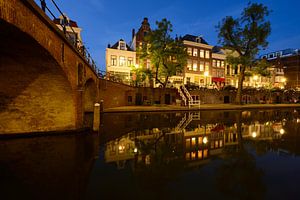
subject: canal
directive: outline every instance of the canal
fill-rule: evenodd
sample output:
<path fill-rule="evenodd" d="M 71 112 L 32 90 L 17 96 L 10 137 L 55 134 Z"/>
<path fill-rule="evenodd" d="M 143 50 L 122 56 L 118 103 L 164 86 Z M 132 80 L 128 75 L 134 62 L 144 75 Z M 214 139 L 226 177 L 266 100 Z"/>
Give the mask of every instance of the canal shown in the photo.
<path fill-rule="evenodd" d="M 298 184 L 300 180 L 300 110 L 296 109 L 275 110 L 219 111 L 146 113 L 106 113 L 101 116 L 101 128 L 99 133 L 79 133 L 50 136 L 43 136 L 24 138 L 1 138 L 0 143 L 0 185 L 1 199 L 178 199 L 297 199 L 300 193 Z"/>

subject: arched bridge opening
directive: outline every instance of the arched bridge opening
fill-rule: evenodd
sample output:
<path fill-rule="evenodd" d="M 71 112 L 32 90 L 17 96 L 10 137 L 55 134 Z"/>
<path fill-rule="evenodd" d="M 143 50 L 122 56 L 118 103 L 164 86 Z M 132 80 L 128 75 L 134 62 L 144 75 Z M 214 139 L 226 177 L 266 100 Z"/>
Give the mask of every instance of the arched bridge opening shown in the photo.
<path fill-rule="evenodd" d="M 66 75 L 59 65 L 43 47 L 31 37 L 12 25 L 2 20 L 0 20 L 0 75 L 0 133 L 11 133 L 34 132 L 72 129 L 76 129 L 76 114 L 75 97 L 74 92 Z"/>

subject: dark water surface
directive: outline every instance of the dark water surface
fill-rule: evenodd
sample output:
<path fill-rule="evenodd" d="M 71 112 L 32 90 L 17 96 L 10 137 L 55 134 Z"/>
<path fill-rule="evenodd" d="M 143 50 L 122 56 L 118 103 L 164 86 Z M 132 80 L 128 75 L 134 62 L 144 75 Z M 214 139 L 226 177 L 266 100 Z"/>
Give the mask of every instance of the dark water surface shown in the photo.
<path fill-rule="evenodd" d="M 300 110 L 292 109 L 290 110 L 232 111 L 214 111 L 192 112 L 103 114 L 102 119 L 102 125 L 99 134 L 85 133 L 68 135 L 25 138 L 5 139 L 0 139 L 0 199 L 176 199 L 300 199 Z"/>

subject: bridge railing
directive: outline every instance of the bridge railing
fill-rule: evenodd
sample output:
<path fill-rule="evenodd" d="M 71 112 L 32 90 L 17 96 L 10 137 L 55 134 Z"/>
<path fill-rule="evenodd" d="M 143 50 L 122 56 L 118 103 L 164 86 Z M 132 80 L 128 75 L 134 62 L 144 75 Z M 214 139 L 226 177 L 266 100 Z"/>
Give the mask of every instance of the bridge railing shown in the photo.
<path fill-rule="evenodd" d="M 75 32 L 73 28 L 68 21 L 68 20 L 67 16 L 63 13 L 57 4 L 54 0 L 49 0 L 49 2 L 53 4 L 57 11 L 59 12 L 63 19 L 61 20 L 59 24 L 62 28 L 62 30 L 67 39 L 70 41 L 80 54 L 82 54 L 85 59 L 89 64 L 93 71 L 99 76 L 99 74 L 101 74 L 99 69 L 98 69 L 94 60 L 92 59 L 91 54 L 90 54 L 85 46 L 81 44 L 81 41 L 79 41 L 77 33 Z M 52 16 L 54 21 L 55 20 L 58 19 L 55 15 L 53 11 L 47 6 L 46 0 L 40 0 L 41 7 L 43 11 L 47 14 L 47 11 L 50 16 L 48 17 Z M 71 32 L 66 30 L 68 29 L 66 28 L 70 28 Z"/>

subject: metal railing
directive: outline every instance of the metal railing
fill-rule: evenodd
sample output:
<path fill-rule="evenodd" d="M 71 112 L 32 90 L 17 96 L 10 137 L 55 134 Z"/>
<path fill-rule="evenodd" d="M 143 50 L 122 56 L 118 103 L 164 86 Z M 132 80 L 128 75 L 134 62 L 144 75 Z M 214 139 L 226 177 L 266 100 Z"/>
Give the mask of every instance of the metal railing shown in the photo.
<path fill-rule="evenodd" d="M 81 41 L 79 41 L 77 33 L 76 33 L 68 20 L 67 16 L 65 15 L 54 0 L 48 0 L 53 4 L 56 9 L 60 14 L 62 17 L 62 19 L 59 24 L 62 28 L 62 32 L 63 32 L 65 36 L 77 50 L 85 59 L 90 66 L 93 71 L 99 76 L 99 74 L 101 74 L 99 69 L 98 69 L 94 60 L 92 59 L 91 54 L 90 54 L 85 46 L 81 44 Z M 47 12 L 51 15 L 48 17 L 52 16 L 53 18 L 53 20 L 58 19 L 53 12 L 47 5 L 46 0 L 40 0 L 42 10 L 47 14 Z M 70 28 L 71 32 L 67 31 L 67 28 Z M 74 35 L 75 39 L 73 38 Z"/>

